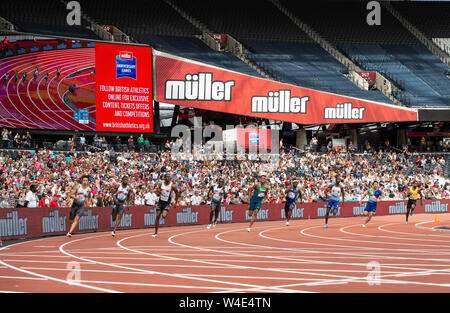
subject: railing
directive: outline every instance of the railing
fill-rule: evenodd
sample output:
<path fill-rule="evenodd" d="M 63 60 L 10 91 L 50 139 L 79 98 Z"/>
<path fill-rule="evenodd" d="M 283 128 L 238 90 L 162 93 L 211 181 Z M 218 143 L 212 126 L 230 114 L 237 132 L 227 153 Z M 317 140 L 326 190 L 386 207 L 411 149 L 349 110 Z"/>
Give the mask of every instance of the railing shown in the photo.
<path fill-rule="evenodd" d="M 7 20 L 0 16 L 0 31 L 14 31 L 15 29 L 13 24 Z"/>

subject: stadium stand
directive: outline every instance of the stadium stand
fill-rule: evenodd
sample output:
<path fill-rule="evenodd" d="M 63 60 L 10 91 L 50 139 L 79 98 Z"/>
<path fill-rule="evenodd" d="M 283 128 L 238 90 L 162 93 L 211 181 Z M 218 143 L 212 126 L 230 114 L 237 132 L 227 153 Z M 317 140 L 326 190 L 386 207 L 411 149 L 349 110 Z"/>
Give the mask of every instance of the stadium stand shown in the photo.
<path fill-rule="evenodd" d="M 448 68 L 410 33 L 385 9 L 381 7 L 382 23 L 378 26 L 370 26 L 360 17 L 367 14 L 366 3 L 358 1 L 327 1 L 318 3 L 308 4 L 309 11 L 301 2 L 296 3 L 286 0 L 282 2 L 300 18 L 332 43 L 354 62 L 365 70 L 377 71 L 383 74 L 396 84 L 401 89 L 393 92 L 394 96 L 403 103 L 410 106 L 448 106 L 450 102 L 448 95 L 450 82 L 446 76 Z M 413 17 L 425 30 L 430 26 L 429 35 L 447 36 L 445 32 L 434 33 L 433 29 L 448 29 L 448 18 L 446 27 L 441 27 L 448 13 L 441 9 L 449 4 L 434 4 L 430 9 L 433 13 L 440 9 L 445 12 L 437 15 L 436 21 L 432 22 L 420 16 L 431 16 L 419 10 L 426 5 L 413 5 L 409 2 L 401 6 L 408 15 Z"/>
<path fill-rule="evenodd" d="M 208 28 L 216 32 L 229 34 L 239 40 L 257 40 L 280 41 L 311 42 L 313 41 L 299 29 L 268 1 L 249 0 L 247 1 L 233 0 L 221 2 L 222 1 L 215 1 L 195 0 L 191 1 L 181 0 L 177 0 L 174 2 L 193 16 L 208 26 Z M 232 19 L 233 23 L 228 22 Z"/>
<path fill-rule="evenodd" d="M 449 4 L 441 1 L 412 2 L 410 1 L 406 3 L 398 1 L 400 2 L 391 2 L 392 6 L 398 11 L 410 22 L 421 30 L 428 38 L 450 38 L 450 23 L 449 25 L 450 15 Z"/>
<path fill-rule="evenodd" d="M 301 2 L 282 0 L 281 3 L 295 14 L 301 20 L 309 25 L 328 40 L 335 44 L 346 43 L 369 44 L 386 44 L 409 45 L 417 45 L 421 43 L 393 17 L 386 9 L 381 6 L 381 25 L 373 26 L 367 24 L 366 17 L 368 12 L 365 1 L 346 0 L 342 1 L 335 1 Z"/>
<path fill-rule="evenodd" d="M 437 57 L 432 54 L 423 46 L 417 45 L 413 46 L 405 45 L 351 44 L 342 44 L 338 47 L 343 51 L 354 61 L 365 69 L 370 70 L 377 71 L 384 74 L 397 84 L 401 89 L 394 94 L 404 103 L 413 106 L 448 106 L 450 102 L 449 94 L 450 88 L 450 81 L 445 75 L 446 67 Z"/>
<path fill-rule="evenodd" d="M 100 39 L 82 22 L 82 26 L 67 26 L 66 17 L 68 12 L 64 5 L 58 1 L 46 0 L 40 1 L 22 0 L 20 1 L 0 1 L 0 15 L 10 21 L 21 31 L 40 34 L 90 39 Z"/>
<path fill-rule="evenodd" d="M 134 0 L 124 2 L 124 1 L 113 0 L 109 2 L 107 6 L 102 3 L 94 1 L 81 1 L 83 7 L 89 16 L 100 25 L 114 25 L 139 42 L 148 44 L 157 49 L 166 52 L 218 66 L 255 76 L 261 76 L 255 70 L 231 53 L 214 51 L 199 39 L 194 36 L 199 35 L 203 33 L 184 18 L 165 2 L 161 0 L 152 1 Z M 126 17 L 121 13 L 127 11 Z"/>
<path fill-rule="evenodd" d="M 298 43 L 254 41 L 244 41 L 244 44 L 251 48 L 255 52 L 246 56 L 275 75 L 279 80 L 304 87 L 330 92 L 387 103 L 393 103 L 390 99 L 377 90 L 373 91 L 366 91 L 359 88 L 346 77 L 344 75 L 345 71 L 345 67 L 324 50 L 317 44 L 313 43 Z"/>
<path fill-rule="evenodd" d="M 209 64 L 218 66 L 253 76 L 261 77 L 261 75 L 248 65 L 242 61 L 232 53 L 228 52 L 221 52 L 215 51 L 210 48 L 201 40 L 195 37 L 185 37 L 163 36 L 144 34 L 134 34 L 134 37 L 138 39 L 140 42 L 144 42 L 150 45 L 155 49 L 202 62 Z"/>

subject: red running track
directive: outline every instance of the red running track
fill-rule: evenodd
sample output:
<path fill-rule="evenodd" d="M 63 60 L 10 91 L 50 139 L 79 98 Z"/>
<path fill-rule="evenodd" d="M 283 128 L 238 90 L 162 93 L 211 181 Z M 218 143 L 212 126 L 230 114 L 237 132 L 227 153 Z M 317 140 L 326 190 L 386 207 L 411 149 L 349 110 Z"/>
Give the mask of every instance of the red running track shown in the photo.
<path fill-rule="evenodd" d="M 284 221 L 256 222 L 251 232 L 247 233 L 247 223 L 220 224 L 208 231 L 204 225 L 161 228 L 159 237 L 152 238 L 153 229 L 119 231 L 114 238 L 109 233 L 81 234 L 68 238 L 60 236 L 25 242 L 4 247 L 0 251 L 0 292 L 142 292 L 175 293 L 216 292 L 220 293 L 239 292 L 289 293 L 296 292 L 409 292 L 450 293 L 450 232 L 433 231 L 432 227 L 437 225 L 432 214 L 417 214 L 410 218 L 410 224 L 404 225 L 404 215 L 376 216 L 365 229 L 361 227 L 363 217 L 339 218 L 329 219 L 329 229 L 323 229 L 323 220 L 293 220 L 290 226 L 285 226 Z M 449 223 L 450 213 L 438 215 L 442 224 Z"/>

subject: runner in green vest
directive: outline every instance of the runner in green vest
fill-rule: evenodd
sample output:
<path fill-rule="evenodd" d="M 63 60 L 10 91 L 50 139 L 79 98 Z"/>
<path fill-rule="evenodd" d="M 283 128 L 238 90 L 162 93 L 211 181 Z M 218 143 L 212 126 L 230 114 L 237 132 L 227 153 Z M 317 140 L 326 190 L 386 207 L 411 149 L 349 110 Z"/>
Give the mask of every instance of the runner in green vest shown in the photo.
<path fill-rule="evenodd" d="M 258 183 L 252 185 L 249 189 L 248 195 L 252 194 L 250 201 L 249 210 L 252 214 L 252 218 L 250 224 L 248 228 L 249 233 L 252 226 L 256 219 L 257 214 L 261 208 L 262 203 L 263 201 L 266 197 L 268 193 L 268 188 L 265 174 L 261 174 L 260 178 Z"/>

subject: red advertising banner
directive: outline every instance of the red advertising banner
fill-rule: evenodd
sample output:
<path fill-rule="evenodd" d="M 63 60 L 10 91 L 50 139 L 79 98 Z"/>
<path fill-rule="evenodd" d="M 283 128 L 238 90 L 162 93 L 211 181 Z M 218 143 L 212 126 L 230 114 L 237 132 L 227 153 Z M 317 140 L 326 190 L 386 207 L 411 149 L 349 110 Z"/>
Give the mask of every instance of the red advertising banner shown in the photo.
<path fill-rule="evenodd" d="M 110 25 L 99 25 L 108 32 L 112 34 L 113 34 L 114 30 L 114 26 Z"/>
<path fill-rule="evenodd" d="M 223 34 L 211 33 L 209 35 L 214 39 L 220 44 L 221 48 L 224 48 L 226 46 L 228 38 L 227 34 Z"/>
<path fill-rule="evenodd" d="M 393 105 L 369 101 L 300 87 L 246 75 L 163 53 L 155 51 L 155 76 L 156 82 L 155 97 L 157 101 L 179 105 L 235 114 L 306 124 L 355 123 L 401 121 L 418 121 L 418 115 L 416 110 Z"/>
<path fill-rule="evenodd" d="M 370 71 L 358 71 L 357 73 L 363 78 L 370 83 L 375 83 L 376 81 L 376 72 Z"/>
<path fill-rule="evenodd" d="M 102 131 L 111 131 L 134 132 L 138 131 L 147 132 L 153 132 L 152 79 L 152 67 L 151 48 L 147 47 L 115 45 L 115 44 L 96 43 L 95 48 L 96 55 L 102 57 L 96 57 L 95 63 L 96 71 L 96 99 L 97 121 L 97 130 Z"/>
<path fill-rule="evenodd" d="M 271 150 L 271 129 L 249 128 L 237 128 L 237 145 L 245 148 L 246 149 L 252 148 L 264 149 L 268 151 Z"/>
<path fill-rule="evenodd" d="M 71 208 L 11 208 L 0 210 L 0 237 L 4 240 L 23 238 L 27 238 L 66 234 L 70 226 L 68 219 Z M 165 220 L 161 219 L 160 227 L 183 225 L 201 225 L 209 223 L 210 205 L 194 206 L 172 208 Z M 111 217 L 111 208 L 106 207 L 102 208 L 86 208 L 74 233 L 100 232 L 113 230 L 114 224 Z M 154 228 L 156 216 L 155 207 L 139 206 L 134 206 L 125 211 L 119 229 Z M 218 223 L 245 222 L 250 221 L 251 215 L 248 209 L 248 205 L 221 205 Z M 297 208 L 292 213 L 292 219 L 305 219 L 324 218 L 326 211 L 326 202 L 321 203 L 309 203 L 297 204 Z M 268 221 L 281 220 L 285 218 L 284 203 L 279 204 L 264 204 L 256 217 L 258 221 Z M 450 200 L 424 200 L 422 206 L 419 201 L 414 213 L 448 213 Z M 407 201 L 401 200 L 397 201 L 383 201 L 378 203 L 376 215 L 405 214 Z M 365 208 L 365 202 L 361 205 L 357 202 L 346 202 L 343 208 L 339 210 L 337 216 L 343 217 L 362 216 Z"/>

